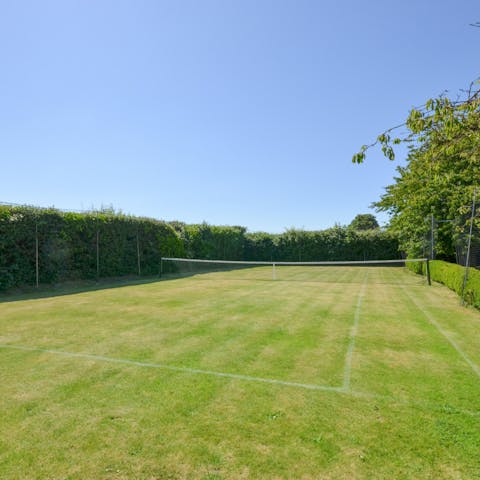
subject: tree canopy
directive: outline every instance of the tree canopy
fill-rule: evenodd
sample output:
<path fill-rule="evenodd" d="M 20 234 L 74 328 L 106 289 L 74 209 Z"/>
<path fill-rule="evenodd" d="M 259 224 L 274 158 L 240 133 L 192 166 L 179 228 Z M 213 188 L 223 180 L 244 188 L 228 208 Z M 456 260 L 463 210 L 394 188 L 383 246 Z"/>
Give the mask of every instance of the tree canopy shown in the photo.
<path fill-rule="evenodd" d="M 352 221 L 349 226 L 351 228 L 355 230 L 370 230 L 374 229 L 379 228 L 379 225 L 376 218 L 373 214 L 358 214 Z"/>
<path fill-rule="evenodd" d="M 398 166 L 394 184 L 387 187 L 380 200 L 374 203 L 377 210 L 388 212 L 391 216 L 390 229 L 398 236 L 401 247 L 409 254 L 415 256 L 421 253 L 422 241 L 430 226 L 428 219 L 432 217 L 442 221 L 439 225 L 436 244 L 438 256 L 449 259 L 453 257 L 455 236 L 464 226 L 474 190 L 480 185 L 480 91 L 478 81 L 471 84 L 467 90 L 462 91 L 455 101 L 444 95 L 428 100 L 423 107 L 411 110 L 406 123 L 383 132 L 372 145 L 365 145 L 352 158 L 353 163 L 361 163 L 365 160 L 368 149 L 376 145 L 380 145 L 385 156 L 391 160 L 395 159 L 395 145 L 402 143 L 408 144 L 408 153 L 405 166 Z M 407 133 L 402 136 L 392 136 L 399 127 L 406 127 Z"/>

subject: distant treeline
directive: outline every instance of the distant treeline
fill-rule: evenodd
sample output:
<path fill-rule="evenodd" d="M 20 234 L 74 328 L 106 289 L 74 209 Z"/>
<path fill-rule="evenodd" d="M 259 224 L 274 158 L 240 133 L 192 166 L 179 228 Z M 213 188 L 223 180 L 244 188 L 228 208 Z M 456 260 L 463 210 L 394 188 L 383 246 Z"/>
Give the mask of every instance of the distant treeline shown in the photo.
<path fill-rule="evenodd" d="M 257 233 L 247 233 L 246 228 L 238 226 L 214 226 L 206 224 L 190 225 L 179 222 L 165 222 L 147 218 L 140 218 L 107 211 L 83 213 L 64 212 L 54 209 L 43 209 L 28 207 L 0 206 L 0 286 L 2 290 L 25 285 L 35 285 L 37 281 L 43 284 L 50 284 L 69 280 L 90 279 L 131 275 L 155 275 L 159 273 L 160 260 L 161 256 L 212 259 L 284 261 L 358 260 L 399 258 L 398 242 L 392 235 L 380 229 L 357 231 L 353 228 L 338 226 L 323 231 L 309 231 L 290 229 L 281 234 Z"/>

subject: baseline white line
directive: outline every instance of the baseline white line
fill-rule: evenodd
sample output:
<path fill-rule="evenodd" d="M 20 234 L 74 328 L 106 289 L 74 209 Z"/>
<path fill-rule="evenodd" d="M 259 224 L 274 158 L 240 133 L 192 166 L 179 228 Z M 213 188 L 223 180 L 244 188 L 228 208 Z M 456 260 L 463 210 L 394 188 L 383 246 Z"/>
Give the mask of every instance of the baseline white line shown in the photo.
<path fill-rule="evenodd" d="M 351 371 L 352 365 L 352 361 L 356 338 L 357 333 L 360 319 L 360 315 L 361 307 L 366 288 L 368 276 L 368 271 L 364 278 L 358 297 L 354 315 L 354 323 L 351 329 L 350 340 L 346 356 L 345 362 L 344 375 L 344 379 L 342 389 L 346 391 L 350 389 Z"/>
<path fill-rule="evenodd" d="M 48 349 L 18 345 L 0 344 L 0 348 L 37 352 L 64 356 L 74 358 L 80 358 L 90 360 L 129 365 L 140 367 L 154 368 L 190 374 L 197 374 L 241 380 L 246 381 L 267 383 L 313 390 L 328 391 L 342 391 L 339 387 L 300 383 L 245 375 L 205 370 L 186 367 L 181 367 L 164 364 L 143 362 L 83 353 L 77 353 L 58 350 Z"/>
<path fill-rule="evenodd" d="M 480 378 L 480 367 L 474 363 L 464 351 L 460 347 L 455 341 L 441 326 L 429 312 L 403 287 L 402 288 L 405 294 L 421 312 L 427 319 L 431 325 L 433 325 L 437 330 L 450 344 L 464 360 L 471 368 L 476 375 Z"/>
<path fill-rule="evenodd" d="M 184 373 L 210 375 L 218 377 L 229 378 L 247 381 L 259 382 L 306 389 L 311 390 L 329 392 L 358 398 L 379 400 L 398 404 L 406 406 L 413 406 L 430 409 L 434 408 L 441 409 L 445 406 L 415 400 L 401 399 L 391 396 L 353 390 L 346 390 L 343 388 L 308 384 L 292 382 L 235 374 L 195 369 L 152 363 L 148 363 L 89 354 L 79 353 L 48 349 L 18 345 L 4 344 L 0 344 L 0 349 L 8 349 L 53 354 L 73 358 L 77 358 L 96 361 L 130 365 L 141 367 L 155 368 Z M 480 417 L 480 411 L 475 411 L 460 409 L 453 407 L 459 413 L 471 416 Z"/>

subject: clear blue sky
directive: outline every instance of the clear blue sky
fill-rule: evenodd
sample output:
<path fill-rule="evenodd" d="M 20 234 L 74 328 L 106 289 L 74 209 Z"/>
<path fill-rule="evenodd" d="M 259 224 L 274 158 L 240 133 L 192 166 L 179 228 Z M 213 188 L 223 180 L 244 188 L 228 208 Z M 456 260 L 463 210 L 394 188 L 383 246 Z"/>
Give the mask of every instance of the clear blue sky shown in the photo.
<path fill-rule="evenodd" d="M 187 0 L 105 0 L 0 1 L 0 155 L 1 177 L 0 200 L 77 210 L 110 205 L 127 213 L 171 220 L 247 226 L 251 230 L 282 231 L 287 227 L 317 229 L 350 222 L 357 213 L 369 213 L 369 206 L 392 180 L 395 166 L 375 151 L 363 166 L 352 165 L 350 156 L 384 129 L 402 122 L 410 108 L 447 89 L 454 93 L 480 75 L 480 29 L 468 25 L 480 20 L 479 0 Z"/>

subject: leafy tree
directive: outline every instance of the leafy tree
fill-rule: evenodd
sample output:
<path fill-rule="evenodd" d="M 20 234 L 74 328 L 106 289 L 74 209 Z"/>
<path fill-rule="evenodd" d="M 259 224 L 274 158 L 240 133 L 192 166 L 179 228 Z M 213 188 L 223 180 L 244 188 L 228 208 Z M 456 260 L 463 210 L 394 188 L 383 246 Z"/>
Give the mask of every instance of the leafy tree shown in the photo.
<path fill-rule="evenodd" d="M 376 217 L 372 214 L 358 214 L 353 220 L 350 224 L 349 227 L 355 230 L 370 230 L 375 229 L 380 227 L 376 219 Z"/>
<path fill-rule="evenodd" d="M 385 156 L 391 160 L 395 159 L 394 146 L 405 142 L 408 146 L 407 165 L 397 167 L 398 174 L 395 178 L 395 183 L 387 187 L 380 200 L 374 204 L 378 211 L 388 212 L 391 216 L 390 229 L 398 236 L 401 248 L 413 257 L 421 253 L 422 241 L 430 227 L 428 220 L 432 215 L 437 219 L 450 220 L 441 224 L 436 244 L 438 256 L 451 260 L 454 255 L 454 241 L 458 230 L 464 228 L 461 222 L 469 208 L 473 192 L 480 183 L 480 90 L 477 82 L 471 84 L 468 90 L 463 91 L 455 101 L 444 95 L 428 100 L 422 108 L 412 109 L 405 124 L 390 129 L 379 135 L 376 141 L 370 145 L 365 145 L 352 158 L 353 163 L 361 163 L 365 160 L 367 151 L 379 143 Z M 392 137 L 392 132 L 400 127 L 407 127 L 407 132 L 405 136 Z"/>

